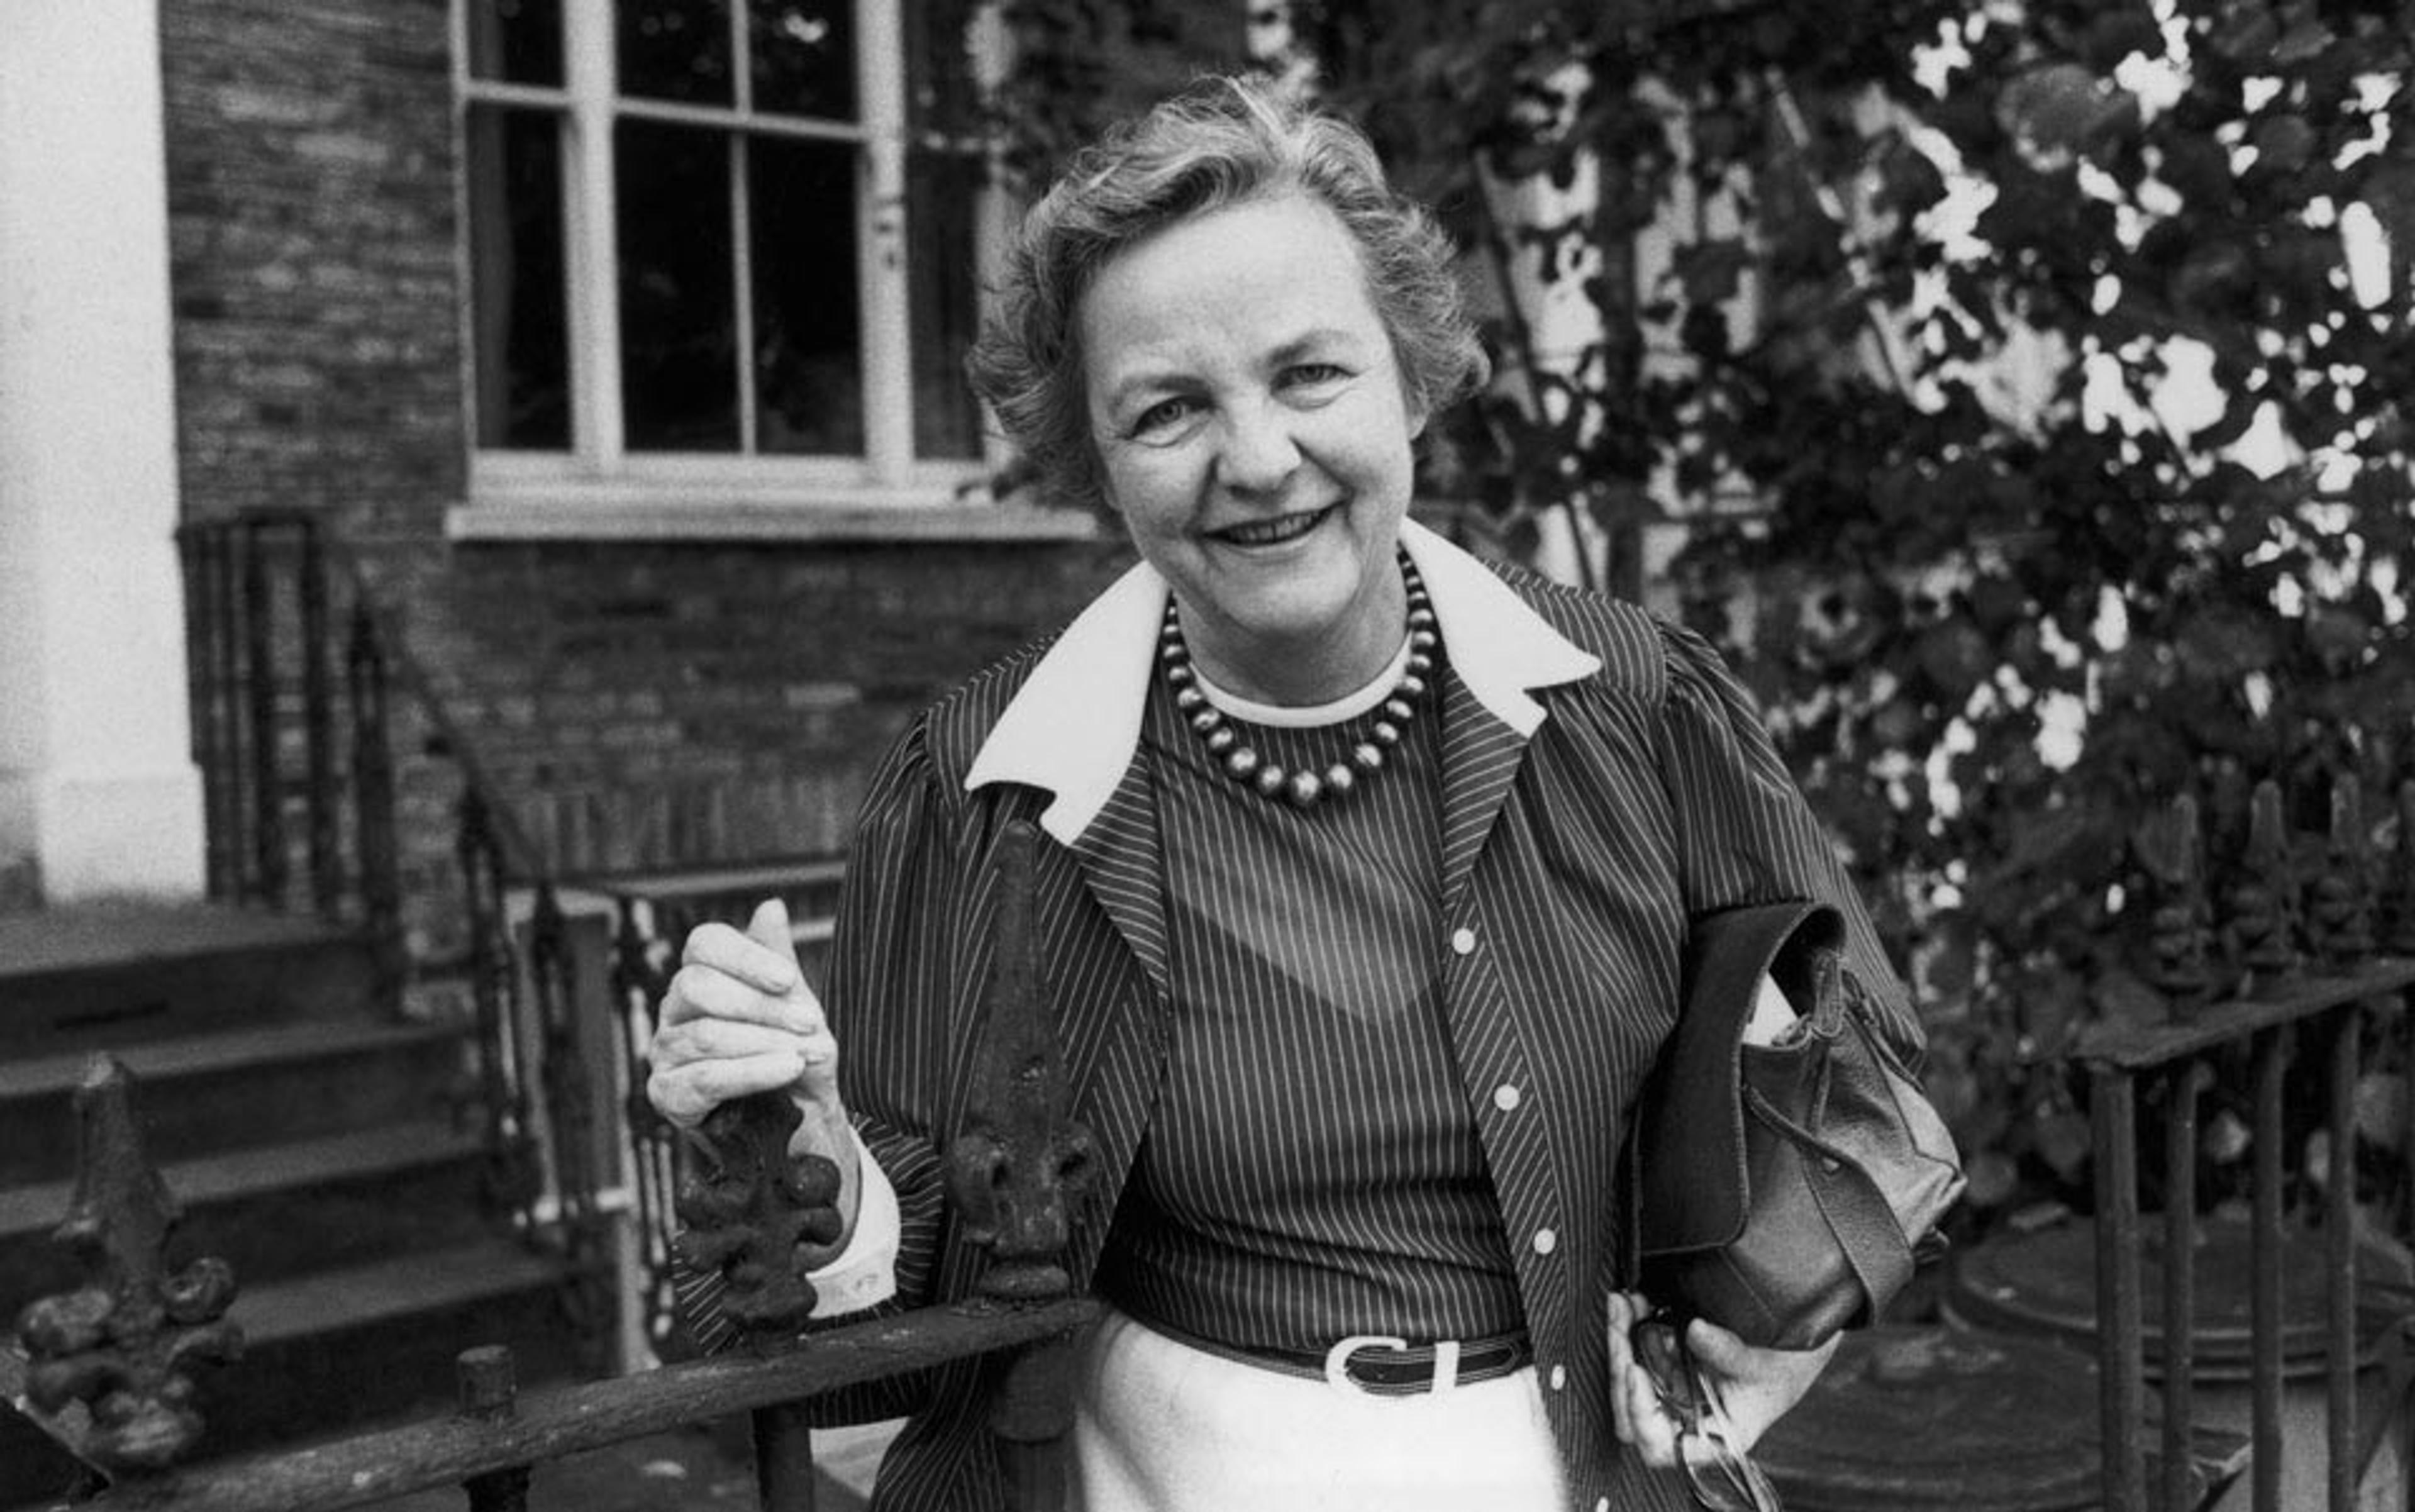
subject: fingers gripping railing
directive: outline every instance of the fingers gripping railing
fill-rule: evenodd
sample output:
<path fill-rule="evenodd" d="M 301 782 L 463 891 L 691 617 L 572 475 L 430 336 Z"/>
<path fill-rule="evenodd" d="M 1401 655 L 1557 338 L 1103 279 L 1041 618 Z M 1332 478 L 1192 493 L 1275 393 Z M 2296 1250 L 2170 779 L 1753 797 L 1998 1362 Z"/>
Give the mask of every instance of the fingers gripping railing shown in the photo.
<path fill-rule="evenodd" d="M 2153 1505 L 2182 1512 L 2195 1497 L 2184 1456 L 2198 1368 L 2192 1342 L 2198 1294 L 2196 1268 L 2201 1110 L 2222 1063 L 2244 1055 L 2253 1151 L 2249 1259 L 2251 1489 L 2258 1512 L 2283 1507 L 2285 1330 L 2282 1253 L 2292 1221 L 2313 1221 L 2322 1228 L 2325 1497 L 2333 1512 L 2358 1505 L 2358 1476 L 2371 1445 L 2360 1436 L 2360 1363 L 2380 1359 L 2384 1390 L 2405 1392 L 2403 1321 L 2362 1282 L 2357 1193 L 2362 1042 L 2368 1021 L 2388 1018 L 2405 1044 L 2415 981 L 2415 785 L 2400 789 L 2396 838 L 2388 855 L 2377 854 L 2353 777 L 2335 782 L 2325 831 L 2310 838 L 2286 832 L 2279 790 L 2268 781 L 2201 826 L 2196 802 L 2182 798 L 2141 825 L 2135 841 L 2144 926 L 2137 940 L 2138 973 L 2168 1005 L 2164 1018 L 2093 1025 L 2078 1051 L 2092 1081 L 2105 1506 L 2111 1512 L 2139 1512 L 2150 1505 L 2143 1445 L 2147 1365 L 2138 1120 L 2142 1082 L 2162 1095 L 2164 1142 L 2161 1327 L 2163 1479 Z M 2293 1176 L 2284 1159 L 2291 1133 L 2292 1057 L 2304 1046 L 2323 1056 L 2321 1156 L 2295 1177 L 2321 1200 L 2293 1217 L 2288 1200 Z M 2415 1097 L 2406 1097 L 2402 1151 L 2415 1169 Z M 2402 1243 L 2415 1202 L 2411 1189 L 2396 1204 Z"/>
<path fill-rule="evenodd" d="M 768 1094 L 717 1110 L 702 1133 L 710 1162 L 679 1199 L 691 1226 L 676 1242 L 688 1264 L 721 1278 L 725 1312 L 751 1328 L 746 1344 L 725 1355 L 564 1388 L 519 1395 L 507 1350 L 472 1349 L 459 1360 L 459 1412 L 439 1419 L 235 1462 L 181 1469 L 201 1432 L 186 1371 L 192 1362 L 233 1354 L 234 1330 L 218 1318 L 233 1288 L 224 1266 L 205 1260 L 171 1278 L 159 1259 L 175 1207 L 135 1145 L 123 1070 L 99 1062 L 80 1102 L 87 1129 L 76 1209 L 62 1235 L 94 1256 L 94 1285 L 26 1310 L 22 1353 L 0 1348 L 0 1390 L 117 1483 L 83 1505 L 182 1512 L 325 1512 L 447 1485 L 461 1487 L 471 1508 L 512 1512 L 525 1505 L 532 1465 L 733 1413 L 754 1414 L 762 1505 L 782 1512 L 810 1512 L 813 1467 L 801 1403 L 831 1393 L 975 1356 L 1004 1356 L 991 1415 L 1012 1508 L 1052 1508 L 1064 1483 L 1063 1440 L 1071 1421 L 1069 1337 L 1096 1314 L 1095 1303 L 1072 1295 L 1064 1262 L 1069 1196 L 1087 1176 L 1089 1139 L 1068 1116 L 1064 1074 L 1030 920 L 1033 832 L 1023 826 L 1008 836 L 984 1014 L 982 1082 L 964 1135 L 948 1152 L 952 1189 L 993 1260 L 979 1298 L 797 1335 L 815 1300 L 803 1268 L 834 1234 L 834 1173 L 823 1162 L 788 1158 L 798 1112 L 784 1093 Z M 81 1425 L 71 1402 L 91 1400 L 94 1428 Z"/>
<path fill-rule="evenodd" d="M 1067 1114 L 1064 1072 L 1046 989 L 1032 904 L 1036 829 L 1019 821 L 1008 828 L 999 856 L 1000 901 L 992 926 L 977 1081 L 965 1131 L 945 1152 L 949 1189 L 968 1241 L 990 1251 L 980 1291 L 998 1303 L 1028 1307 L 1061 1304 L 1072 1290 L 1063 1261 L 1070 1230 L 1069 1198 L 1089 1176 L 1089 1137 Z M 687 1227 L 674 1246 L 686 1265 L 722 1280 L 722 1311 L 753 1341 L 790 1338 L 810 1315 L 816 1299 L 801 1260 L 838 1236 L 838 1173 L 820 1157 L 789 1158 L 788 1144 L 802 1116 L 785 1094 L 767 1094 L 718 1108 L 702 1128 L 712 1169 L 682 1186 L 676 1205 Z M 1061 1334 L 1018 1350 L 1002 1372 L 990 1414 L 1014 1508 L 1060 1506 L 1065 1485 L 1062 1442 L 1071 1426 L 1070 1341 Z M 810 1448 L 799 1409 L 787 1404 L 756 1414 L 758 1471 L 766 1508 L 810 1507 Z"/>

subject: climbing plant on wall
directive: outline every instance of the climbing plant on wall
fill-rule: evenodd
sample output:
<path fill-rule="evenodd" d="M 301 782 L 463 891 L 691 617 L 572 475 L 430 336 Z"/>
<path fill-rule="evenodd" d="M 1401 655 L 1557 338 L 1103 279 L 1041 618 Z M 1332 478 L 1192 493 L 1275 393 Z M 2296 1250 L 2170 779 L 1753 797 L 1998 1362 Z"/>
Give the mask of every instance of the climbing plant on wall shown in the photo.
<path fill-rule="evenodd" d="M 2411 0 L 1878 0 L 1844 7 L 1779 7 L 1748 0 L 1298 0 L 1280 10 L 1328 100 L 1368 125 L 1404 185 L 1439 206 L 1483 269 L 1504 383 L 1451 418 L 1432 461 L 1514 549 L 1552 510 L 1581 510 L 1629 549 L 1641 520 L 1686 518 L 1690 542 L 1672 568 L 1688 611 L 1753 683 L 1808 795 L 1841 842 L 1930 1019 L 1933 1086 L 1971 1155 L 1981 1218 L 2083 1186 L 2088 1133 L 2057 1059 L 2080 1024 L 2163 1010 L 2135 954 L 2134 831 L 2154 800 L 2268 774 L 2310 800 L 2332 771 L 2357 771 L 2375 793 L 2415 770 L 2415 634 L 2407 612 L 2415 343 L 2409 339 L 2406 248 L 2415 245 L 2415 99 L 2404 86 L 2415 21 Z M 1586 338 L 1553 351 L 1516 290 L 1522 277 L 1592 311 Z M 1631 551 L 1612 557 L 1612 586 L 1636 582 Z"/>
<path fill-rule="evenodd" d="M 2054 1059 L 2083 1022 L 2162 1012 L 2159 991 L 2137 965 L 2133 833 L 2154 801 L 2270 775 L 2309 801 L 2348 771 L 2377 793 L 2410 772 L 2415 664 L 2404 591 L 2412 546 L 2407 247 L 2415 244 L 2415 100 L 2405 87 L 2415 6 L 2254 0 L 1806 7 L 1497 4 L 1394 7 L 1332 0 L 1307 9 L 1338 99 L 1363 112 L 1426 191 L 1457 207 L 1470 240 L 1574 278 L 1601 316 L 1596 342 L 1496 402 L 1463 437 L 1496 509 L 1513 515 L 1576 500 L 1613 528 L 1655 508 L 1696 521 L 1676 570 L 1692 619 L 1720 640 L 1762 697 L 1805 788 L 1844 845 L 1926 1006 L 1936 1051 L 1930 1079 L 1972 1155 L 1980 1210 L 2079 1187 L 2088 1136 Z M 1573 183 L 1598 172 L 1593 201 L 1555 219 L 1503 219 L 1500 184 Z M 1674 245 L 1640 280 L 1628 250 L 1658 236 Z"/>

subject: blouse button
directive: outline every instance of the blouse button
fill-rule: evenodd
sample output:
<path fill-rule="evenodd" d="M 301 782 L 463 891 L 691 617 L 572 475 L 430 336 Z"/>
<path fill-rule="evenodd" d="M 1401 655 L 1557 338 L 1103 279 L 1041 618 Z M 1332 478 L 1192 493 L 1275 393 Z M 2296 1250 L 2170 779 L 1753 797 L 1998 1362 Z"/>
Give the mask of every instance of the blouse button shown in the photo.
<path fill-rule="evenodd" d="M 1609 1498 L 1603 1496 L 1596 1503 L 1596 1512 L 1609 1512 L 1611 1504 Z"/>
<path fill-rule="evenodd" d="M 1515 1111 L 1522 1103 L 1522 1092 L 1516 1085 L 1504 1083 L 1495 1089 L 1492 1100 L 1497 1109 L 1505 1113 Z"/>
<path fill-rule="evenodd" d="M 1550 1386 L 1554 1392 L 1564 1390 L 1567 1383 L 1567 1371 L 1564 1365 L 1554 1365 L 1550 1371 Z"/>
<path fill-rule="evenodd" d="M 1473 928 L 1462 926 L 1451 936 L 1451 948 L 1457 955 L 1465 956 L 1473 953 L 1477 946 L 1477 934 Z"/>
<path fill-rule="evenodd" d="M 1556 1246 L 1556 1235 L 1553 1230 L 1547 1228 L 1538 1230 L 1534 1235 L 1532 1242 L 1535 1251 L 1538 1254 L 1547 1255 L 1552 1252 Z"/>

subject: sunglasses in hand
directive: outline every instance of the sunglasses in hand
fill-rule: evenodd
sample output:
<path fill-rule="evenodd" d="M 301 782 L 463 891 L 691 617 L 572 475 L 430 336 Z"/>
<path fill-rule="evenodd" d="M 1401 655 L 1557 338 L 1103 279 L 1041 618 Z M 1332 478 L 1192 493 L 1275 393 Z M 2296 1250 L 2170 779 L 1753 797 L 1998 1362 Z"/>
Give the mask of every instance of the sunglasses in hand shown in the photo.
<path fill-rule="evenodd" d="M 1651 1379 L 1661 1408 L 1675 1427 L 1677 1455 L 1694 1503 L 1705 1512 L 1782 1512 L 1782 1503 L 1768 1478 L 1733 1442 L 1732 1425 L 1712 1383 L 1702 1373 L 1686 1339 L 1686 1318 L 1664 1308 L 1635 1322 L 1629 1335 L 1635 1356 Z"/>

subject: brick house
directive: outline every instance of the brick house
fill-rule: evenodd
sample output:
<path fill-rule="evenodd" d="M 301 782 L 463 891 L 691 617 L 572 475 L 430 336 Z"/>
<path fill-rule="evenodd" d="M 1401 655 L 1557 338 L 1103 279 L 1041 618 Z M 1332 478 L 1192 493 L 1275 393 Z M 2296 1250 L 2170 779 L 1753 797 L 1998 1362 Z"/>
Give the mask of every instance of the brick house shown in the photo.
<path fill-rule="evenodd" d="M 467 946 L 456 817 L 471 774 L 526 846 L 516 871 L 564 879 L 766 872 L 838 852 L 873 762 L 912 711 L 992 657 L 1058 623 L 1130 559 L 1127 546 L 1089 518 L 991 497 L 999 454 L 956 376 L 1008 206 L 971 127 L 975 81 L 1005 56 L 995 7 L 970 0 L 786 4 L 720 0 L 13 0 L 0 7 L 0 1117 L 40 1127 L 48 1165 L 0 1160 L 0 1315 L 62 1274 L 38 1250 L 67 1197 L 65 1124 L 75 1055 L 106 1045 L 141 1059 L 154 1127 L 205 1130 L 156 1156 L 175 1186 L 292 1215 L 303 1156 L 267 1145 L 372 1134 L 337 1126 L 334 1056 L 377 1037 L 361 1004 L 286 1003 L 262 1021 L 170 1023 L 215 979 L 168 940 L 219 926 L 159 921 L 225 886 L 207 749 L 230 711 L 199 693 L 217 651 L 183 576 L 178 536 L 265 510 L 308 518 L 379 618 L 389 663 L 407 1000 L 440 1019 Z M 1240 57 L 1244 7 L 1184 0 L 1104 17 L 1117 90 L 1142 96 L 1192 67 Z M 248 1044 L 292 1041 L 333 1014 L 295 1102 L 328 1127 L 280 1129 Z M 145 998 L 78 1018 L 49 1012 L 72 970 L 126 975 Z M 188 1207 L 213 1242 L 248 1243 L 215 1197 Z M 320 1179 L 392 1207 L 392 1170 Z M 306 1262 L 267 1252 L 236 1267 L 267 1283 Z M 0 1484 L 21 1480 L 0 1414 Z M 365 1065 L 365 1084 L 420 1075 L 419 1070 Z"/>
<path fill-rule="evenodd" d="M 990 501 L 982 482 L 998 459 L 954 373 L 1002 207 L 958 135 L 970 53 L 933 33 L 970 6 L 751 6 L 736 34 L 705 5 L 613 7 L 162 0 L 93 7 L 9 7 L 5 216 L 18 234 L 0 293 L 11 311 L 4 454 L 9 601 L 0 626 L 12 714 L 0 725 L 0 853 L 16 900 L 199 891 L 202 810 L 186 749 L 172 527 L 266 505 L 314 511 L 362 566 L 446 717 L 552 863 L 567 871 L 688 864 L 839 845 L 866 766 L 908 711 L 983 660 L 1064 616 L 1117 562 L 1121 547 L 1084 519 Z M 137 856 L 110 835 L 117 822 L 146 837 Z"/>

